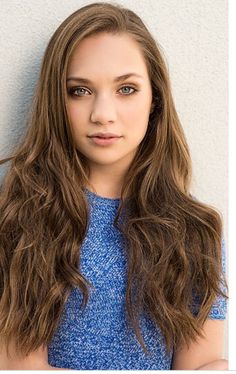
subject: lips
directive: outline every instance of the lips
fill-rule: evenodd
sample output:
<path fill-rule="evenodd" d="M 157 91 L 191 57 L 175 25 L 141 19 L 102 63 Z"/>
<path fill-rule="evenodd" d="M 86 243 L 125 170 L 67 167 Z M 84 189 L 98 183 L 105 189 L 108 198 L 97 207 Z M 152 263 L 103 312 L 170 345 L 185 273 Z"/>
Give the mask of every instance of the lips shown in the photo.
<path fill-rule="evenodd" d="M 109 138 L 107 139 L 112 138 L 119 138 L 120 136 L 116 134 L 110 133 L 96 133 L 88 136 L 91 138 L 95 138 L 93 137 L 105 139 Z"/>
<path fill-rule="evenodd" d="M 117 136 L 108 137 L 106 136 L 107 137 L 103 136 L 92 136 L 92 138 L 93 138 L 97 137 L 95 138 L 106 139 L 117 138 Z"/>
<path fill-rule="evenodd" d="M 103 137 L 93 136 L 91 137 L 90 138 L 92 143 L 99 146 L 107 146 L 112 145 L 118 142 L 119 142 L 122 137 L 116 137 L 118 136 L 112 137 Z"/>

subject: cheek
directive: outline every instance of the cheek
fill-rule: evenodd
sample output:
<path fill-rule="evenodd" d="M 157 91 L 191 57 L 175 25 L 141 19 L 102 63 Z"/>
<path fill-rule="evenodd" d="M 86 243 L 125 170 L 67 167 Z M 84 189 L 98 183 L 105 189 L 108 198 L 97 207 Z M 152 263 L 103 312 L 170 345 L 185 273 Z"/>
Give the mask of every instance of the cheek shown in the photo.
<path fill-rule="evenodd" d="M 148 100 L 147 102 L 147 98 L 142 98 L 142 99 L 135 101 L 137 102 L 129 103 L 122 111 L 122 121 L 130 130 L 135 132 L 136 135 L 145 133 L 148 125 L 149 118 L 150 104 Z"/>
<path fill-rule="evenodd" d="M 67 107 L 67 113 L 71 124 L 72 130 L 76 133 L 83 129 L 84 126 L 82 125 L 86 123 L 86 112 L 85 110 L 81 110 L 81 107 L 77 105 L 79 104 L 74 103 L 70 103 Z"/>
<path fill-rule="evenodd" d="M 131 117 L 143 119 L 147 118 L 149 115 L 150 107 L 152 99 L 152 97 L 149 92 L 150 91 L 145 90 L 145 91 L 139 93 L 135 96 L 129 101 L 126 102 L 124 106 L 124 110 L 126 110 L 126 113 Z"/>
<path fill-rule="evenodd" d="M 72 103 L 68 104 L 67 109 L 68 115 L 71 121 L 74 122 L 78 117 L 79 119 L 80 111 L 78 108 L 78 105 L 73 105 L 75 104 Z"/>

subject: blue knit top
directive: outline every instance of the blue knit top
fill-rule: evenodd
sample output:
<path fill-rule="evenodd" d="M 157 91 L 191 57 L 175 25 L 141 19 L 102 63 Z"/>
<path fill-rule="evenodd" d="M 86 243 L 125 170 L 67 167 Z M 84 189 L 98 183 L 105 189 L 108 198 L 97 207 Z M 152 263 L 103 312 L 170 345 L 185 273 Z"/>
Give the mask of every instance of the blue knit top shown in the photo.
<path fill-rule="evenodd" d="M 84 310 L 80 309 L 82 298 L 81 291 L 77 288 L 73 288 L 65 305 L 61 320 L 52 340 L 48 347 L 48 360 L 50 365 L 63 368 L 82 370 L 171 370 L 173 351 L 167 352 L 163 335 L 147 315 L 143 314 L 140 319 L 140 325 L 145 344 L 150 353 L 146 356 L 137 340 L 133 330 L 128 323 L 125 316 L 125 295 L 127 263 L 124 248 L 124 240 L 119 230 L 114 227 L 113 223 L 119 203 L 119 199 L 112 199 L 99 196 L 85 189 L 85 193 L 89 202 L 90 210 L 88 231 L 81 248 L 81 262 L 80 269 L 83 275 L 92 283 L 93 287 L 89 289 L 89 302 Z M 227 305 L 225 298 L 219 298 L 213 306 L 208 318 L 214 319 L 226 319 Z M 223 242 L 222 250 L 224 271 L 225 269 L 225 251 Z"/>

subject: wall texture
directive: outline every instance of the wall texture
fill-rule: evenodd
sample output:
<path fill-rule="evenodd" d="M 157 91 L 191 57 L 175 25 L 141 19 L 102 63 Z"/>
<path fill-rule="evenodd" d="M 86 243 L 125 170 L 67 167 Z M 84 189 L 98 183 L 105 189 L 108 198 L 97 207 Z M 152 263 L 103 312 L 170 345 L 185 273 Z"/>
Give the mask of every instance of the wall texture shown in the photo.
<path fill-rule="evenodd" d="M 193 177 L 192 192 L 197 198 L 214 206 L 221 212 L 224 220 L 224 229 L 227 246 L 228 162 L 228 124 L 228 109 L 227 105 L 228 93 L 227 66 L 228 62 L 227 37 L 227 0 L 150 0 L 146 1 L 118 0 L 115 2 L 130 8 L 139 14 L 162 47 L 169 69 L 177 111 L 180 117 L 189 145 L 193 162 Z M 1 0 L 0 25 L 1 29 L 0 48 L 0 60 L 1 64 L 0 75 L 0 159 L 7 156 L 9 152 L 23 135 L 25 126 L 24 120 L 29 108 L 42 57 L 47 44 L 52 34 L 62 21 L 76 9 L 94 1 L 66 0 L 40 0 L 32 2 L 31 0 Z M 227 358 L 227 328 L 225 338 L 225 355 Z M 0 167 L 0 177 L 4 177 L 5 167 Z"/>

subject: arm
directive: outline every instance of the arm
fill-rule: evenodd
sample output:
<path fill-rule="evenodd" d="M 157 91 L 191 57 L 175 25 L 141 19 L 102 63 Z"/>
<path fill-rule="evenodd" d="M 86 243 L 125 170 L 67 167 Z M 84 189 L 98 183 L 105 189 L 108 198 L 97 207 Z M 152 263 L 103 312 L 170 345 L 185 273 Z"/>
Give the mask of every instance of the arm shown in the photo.
<path fill-rule="evenodd" d="M 217 320 L 207 319 L 204 325 L 203 330 L 204 338 L 199 337 L 197 341 L 190 344 L 189 350 L 185 345 L 181 347 L 174 352 L 172 363 L 172 370 L 228 370 L 227 360 L 223 359 L 224 333 L 224 320 Z"/>
<path fill-rule="evenodd" d="M 67 369 L 63 369 L 52 366 L 48 364 L 48 353 L 47 348 L 41 347 L 35 351 L 31 353 L 26 357 L 21 357 L 17 355 L 12 344 L 9 349 L 10 357 L 7 354 L 5 347 L 3 346 L 0 347 L 0 370 L 57 370 L 69 370 Z"/>
<path fill-rule="evenodd" d="M 217 360 L 210 363 L 202 366 L 196 369 L 197 370 L 228 370 L 228 361 L 224 359 L 219 359 L 221 360 Z"/>

